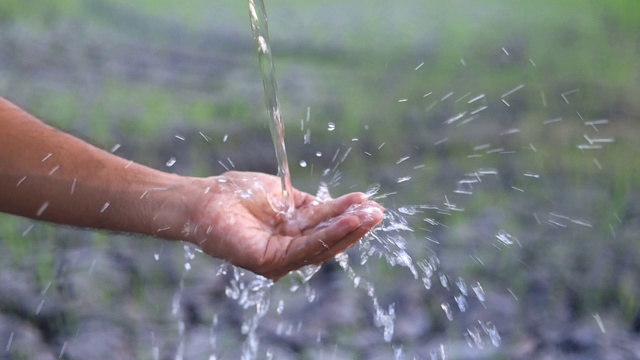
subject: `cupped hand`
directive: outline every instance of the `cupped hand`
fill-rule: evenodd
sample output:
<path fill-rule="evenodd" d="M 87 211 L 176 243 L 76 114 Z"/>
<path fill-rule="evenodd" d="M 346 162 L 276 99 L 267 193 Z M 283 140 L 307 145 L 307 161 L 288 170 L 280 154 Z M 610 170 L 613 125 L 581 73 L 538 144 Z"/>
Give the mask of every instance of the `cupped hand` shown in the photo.
<path fill-rule="evenodd" d="M 278 177 L 261 173 L 241 172 L 228 172 L 220 176 L 202 180 L 199 186 L 204 189 L 199 198 L 193 202 L 196 206 L 188 229 L 185 233 L 187 240 L 196 244 L 207 254 L 226 260 L 235 265 L 247 269 L 271 279 L 276 280 L 290 272 L 306 265 L 319 265 L 333 258 L 353 245 L 383 220 L 383 208 L 360 193 L 351 193 L 332 200 L 323 201 L 311 195 L 294 189 L 291 197 L 295 208 L 287 215 L 283 211 L 281 183 Z"/>

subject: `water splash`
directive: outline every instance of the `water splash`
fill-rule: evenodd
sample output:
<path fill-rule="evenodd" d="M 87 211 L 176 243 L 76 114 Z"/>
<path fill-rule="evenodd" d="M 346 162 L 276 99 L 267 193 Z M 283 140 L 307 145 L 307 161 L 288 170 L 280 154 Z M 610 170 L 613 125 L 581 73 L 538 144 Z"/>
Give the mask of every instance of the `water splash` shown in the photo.
<path fill-rule="evenodd" d="M 346 272 L 348 276 L 353 282 L 355 287 L 363 287 L 366 291 L 368 296 L 371 298 L 374 309 L 374 326 L 383 328 L 383 337 L 386 342 L 391 342 L 394 331 L 394 322 L 396 317 L 395 310 L 395 304 L 391 303 L 386 311 L 382 308 L 376 295 L 375 294 L 375 288 L 373 284 L 367 281 L 362 281 L 361 277 L 356 274 L 356 272 L 349 263 L 349 258 L 347 254 L 344 253 L 335 257 L 342 269 Z"/>
<path fill-rule="evenodd" d="M 258 359 L 259 339 L 257 333 L 257 329 L 260 321 L 267 313 L 269 309 L 271 297 L 270 292 L 274 282 L 261 276 L 254 275 L 236 267 L 232 267 L 232 278 L 225 290 L 226 296 L 236 302 L 239 306 L 245 310 L 246 317 L 241 326 L 241 332 L 245 337 L 242 347 L 242 360 Z"/>
<path fill-rule="evenodd" d="M 421 280 L 427 290 L 432 288 L 432 276 L 437 275 L 439 283 L 448 291 L 454 291 L 456 286 L 460 292 L 453 299 L 461 313 L 468 309 L 467 299 L 469 292 L 463 278 L 449 278 L 440 268 L 437 255 L 414 261 L 407 247 L 406 235 L 416 231 L 405 218 L 432 210 L 440 214 L 449 215 L 463 210 L 445 196 L 443 205 L 438 206 L 424 205 L 407 205 L 399 207 L 396 211 L 388 210 L 383 223 L 358 244 L 359 265 L 365 265 L 371 257 L 382 259 L 389 265 L 406 268 L 414 278 Z M 278 172 L 282 185 L 282 201 L 272 200 L 273 208 L 290 215 L 293 205 L 291 200 L 292 188 L 284 139 L 284 123 L 278 99 L 271 48 L 267 27 L 267 16 L 263 0 L 249 0 L 249 6 L 253 36 L 256 43 L 265 94 L 265 102 L 270 118 L 270 129 L 278 161 Z M 270 290 L 273 284 L 262 278 L 255 278 L 236 268 L 231 268 L 232 279 L 225 290 L 226 295 L 238 303 L 249 315 L 242 324 L 242 332 L 245 336 L 243 347 L 243 359 L 252 359 L 258 357 L 258 339 L 256 332 L 260 319 L 267 313 L 270 301 Z M 396 312 L 394 303 L 382 306 L 376 293 L 374 284 L 350 264 L 350 259 L 345 253 L 335 257 L 355 288 L 363 289 L 371 300 L 374 310 L 374 324 L 383 329 L 383 339 L 389 343 L 393 337 Z M 491 111 L 485 101 L 485 94 L 474 95 L 468 93 L 457 100 L 469 99 L 466 103 L 474 107 L 447 120 L 445 124 L 465 125 Z M 346 159 L 353 148 L 344 149 L 338 149 L 333 156 L 332 165 L 321 173 L 331 178 L 319 186 L 317 197 L 319 202 L 330 199 L 329 187 L 340 183 L 341 174 L 338 168 Z M 296 271 L 289 289 L 292 293 L 304 289 L 304 294 L 310 303 L 315 301 L 317 294 L 309 282 L 318 271 L 319 267 L 311 266 Z M 497 171 L 490 169 L 485 171 L 481 169 L 460 181 L 456 193 L 471 195 L 485 175 L 496 175 Z M 499 335 L 492 324 L 485 324 L 479 328 L 470 331 L 468 337 L 481 341 L 480 332 L 495 334 L 491 337 L 499 342 Z M 484 144 L 474 148 L 478 156 L 505 152 L 504 148 L 491 148 L 491 144 Z M 383 199 L 394 194 L 379 194 L 379 185 L 366 192 L 369 199 Z M 516 238 L 506 233 L 499 233 L 495 236 L 502 245 L 510 245 Z M 470 288 L 483 305 L 485 301 L 484 291 L 479 283 Z M 431 226 L 444 226 L 439 215 L 423 219 Z M 410 175 L 400 173 L 395 182 L 404 186 L 414 178 Z M 443 302 L 441 306 L 449 320 L 453 320 L 453 309 L 449 302 Z M 294 324 L 280 324 L 278 333 L 292 333 L 295 328 Z M 304 144 L 311 144 L 310 133 L 302 119 L 301 129 L 304 133 Z M 502 94 L 501 99 L 508 106 L 505 99 L 525 86 L 520 85 Z M 285 307 L 284 300 L 279 300 L 276 312 L 282 314 Z M 328 121 L 326 130 L 333 133 L 336 129 L 336 124 Z M 409 161 L 410 155 L 397 160 L 396 166 Z M 452 90 L 439 100 L 443 102 L 454 95 Z M 299 162 L 300 167 L 308 167 L 308 158 Z M 393 351 L 399 358 L 402 354 L 402 346 Z M 448 141 L 448 137 L 438 141 L 435 145 L 441 145 Z M 273 356 L 272 350 L 268 349 L 265 355 L 269 358 Z M 445 357 L 443 346 L 436 354 Z M 220 272 L 227 275 L 229 269 L 225 267 Z M 322 152 L 316 151 L 316 157 L 322 157 Z M 307 109 L 307 123 L 309 120 L 309 109 Z M 504 135 L 516 132 L 506 131 Z M 377 149 L 384 147 L 383 142 Z M 399 102 L 408 102 L 407 98 Z"/>

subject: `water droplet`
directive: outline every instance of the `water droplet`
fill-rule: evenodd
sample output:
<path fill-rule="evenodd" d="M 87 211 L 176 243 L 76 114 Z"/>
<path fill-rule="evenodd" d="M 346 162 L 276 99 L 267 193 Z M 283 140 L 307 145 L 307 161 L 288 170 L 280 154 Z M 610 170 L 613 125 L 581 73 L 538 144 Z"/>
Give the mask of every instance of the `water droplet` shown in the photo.
<path fill-rule="evenodd" d="M 474 327 L 474 329 L 467 329 L 467 334 L 466 332 L 465 336 L 470 347 L 473 347 L 474 345 L 479 349 L 483 349 L 484 345 L 480 331 L 477 327 Z"/>
<path fill-rule="evenodd" d="M 473 290 L 477 297 L 479 301 L 484 302 L 485 300 L 485 294 L 483 289 L 479 282 L 476 285 L 472 286 Z"/>
<path fill-rule="evenodd" d="M 483 327 L 484 331 L 486 332 L 490 339 L 494 347 L 499 347 L 501 344 L 501 338 L 498 332 L 498 331 L 493 323 L 489 321 Z"/>
<path fill-rule="evenodd" d="M 248 189 L 250 190 L 242 191 L 238 191 L 237 193 L 241 198 L 245 199 L 249 199 L 252 195 L 253 194 L 252 190 Z"/>
<path fill-rule="evenodd" d="M 40 207 L 36 213 L 36 214 L 38 217 L 42 215 L 42 214 L 46 209 L 49 205 L 49 202 L 47 201 L 45 201 Z"/>
<path fill-rule="evenodd" d="M 331 122 L 330 123 L 329 121 L 327 130 L 330 131 L 334 131 L 336 127 L 335 123 Z"/>
<path fill-rule="evenodd" d="M 212 139 L 211 138 L 203 133 L 202 132 L 198 132 L 203 139 L 208 142 Z"/>
<path fill-rule="evenodd" d="M 9 339 L 5 348 L 5 350 L 6 352 L 10 352 L 12 343 L 13 341 L 14 336 L 14 332 L 12 331 L 9 337 Z"/>
<path fill-rule="evenodd" d="M 441 305 L 442 310 L 444 311 L 446 315 L 448 320 L 451 321 L 453 320 L 453 315 L 452 310 L 448 302 L 443 302 Z"/>
<path fill-rule="evenodd" d="M 448 290 L 449 290 L 448 280 L 446 275 L 441 273 L 439 277 L 441 285 Z"/>
<path fill-rule="evenodd" d="M 67 345 L 67 341 L 66 340 L 63 344 L 63 345 L 59 353 L 59 354 L 58 358 L 61 359 L 65 354 L 66 349 Z"/>
<path fill-rule="evenodd" d="M 277 314 L 282 314 L 284 310 L 284 301 L 282 300 L 281 299 L 278 303 L 277 308 L 276 310 Z"/>
<path fill-rule="evenodd" d="M 462 295 L 457 295 L 459 296 L 455 296 L 454 298 L 461 312 L 465 312 L 467 308 L 467 303 L 466 298 Z"/>
<path fill-rule="evenodd" d="M 168 167 L 172 167 L 176 162 L 177 161 L 175 157 L 171 157 L 166 163 L 167 168 Z"/>
<path fill-rule="evenodd" d="M 307 167 L 307 162 L 303 160 L 300 160 L 300 166 L 304 168 Z"/>
<path fill-rule="evenodd" d="M 379 184 L 374 184 L 369 187 L 365 194 L 367 198 L 370 198 L 378 193 L 381 187 L 381 185 Z"/>
<path fill-rule="evenodd" d="M 427 277 L 423 277 L 422 280 L 424 285 L 427 290 L 430 290 L 432 285 L 431 279 Z"/>
<path fill-rule="evenodd" d="M 461 293 L 465 296 L 467 296 L 468 295 L 467 288 L 465 281 L 460 277 L 459 277 L 457 282 L 456 284 Z"/>
<path fill-rule="evenodd" d="M 27 176 L 23 176 L 17 183 L 16 186 L 20 186 L 27 178 Z"/>
<path fill-rule="evenodd" d="M 110 205 L 109 201 L 108 203 L 107 201 L 103 206 L 100 211 L 102 213 L 104 213 Z"/>
<path fill-rule="evenodd" d="M 34 225 L 35 224 L 30 224 L 22 233 L 23 238 L 25 236 L 33 229 Z"/>
<path fill-rule="evenodd" d="M 396 164 L 399 164 L 411 158 L 409 157 L 411 156 L 405 156 L 401 158 L 397 161 L 396 160 Z"/>
<path fill-rule="evenodd" d="M 321 157 L 322 156 L 322 152 L 318 151 L 317 153 L 316 151 L 316 157 Z"/>
<path fill-rule="evenodd" d="M 398 211 L 403 214 L 410 215 L 415 215 L 417 212 L 415 206 L 406 206 L 398 208 Z"/>
<path fill-rule="evenodd" d="M 498 240 L 505 245 L 511 245 L 514 243 L 513 241 L 515 238 L 504 230 L 501 230 L 495 235 Z"/>
<path fill-rule="evenodd" d="M 314 288 L 308 285 L 310 284 L 306 283 L 305 286 L 305 294 L 309 303 L 311 303 L 315 301 L 316 297 L 316 293 Z"/>

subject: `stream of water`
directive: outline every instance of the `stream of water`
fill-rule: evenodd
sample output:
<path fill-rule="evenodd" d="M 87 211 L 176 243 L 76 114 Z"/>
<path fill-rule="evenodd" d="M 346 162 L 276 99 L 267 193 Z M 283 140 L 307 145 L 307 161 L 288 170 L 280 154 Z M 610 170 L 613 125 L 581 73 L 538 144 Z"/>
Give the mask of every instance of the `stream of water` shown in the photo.
<path fill-rule="evenodd" d="M 291 196 L 292 192 L 292 187 L 285 144 L 284 133 L 284 124 L 277 94 L 277 86 L 275 78 L 275 73 L 270 42 L 268 32 L 267 14 L 263 0 L 257 0 L 257 5 L 255 0 L 249 0 L 249 4 L 251 27 L 254 39 L 256 42 L 260 67 L 264 89 L 266 107 L 270 117 L 270 130 L 275 149 L 278 165 L 278 175 L 281 179 L 283 196 L 283 206 L 282 210 L 286 215 L 290 214 L 294 206 Z"/>

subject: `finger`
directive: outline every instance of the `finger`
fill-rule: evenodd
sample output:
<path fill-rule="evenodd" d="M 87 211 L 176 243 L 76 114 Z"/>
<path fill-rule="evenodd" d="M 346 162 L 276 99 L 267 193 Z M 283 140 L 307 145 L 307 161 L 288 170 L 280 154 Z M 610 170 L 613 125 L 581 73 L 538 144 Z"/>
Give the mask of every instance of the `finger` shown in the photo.
<path fill-rule="evenodd" d="M 293 252 L 298 251 L 295 255 L 303 261 L 316 260 L 321 254 L 326 253 L 324 256 L 329 258 L 345 250 L 352 245 L 378 224 L 382 221 L 383 215 L 382 208 L 376 203 L 368 201 L 355 208 L 352 212 L 336 217 L 333 222 L 322 228 L 317 227 L 309 230 L 304 235 L 308 235 L 295 244 L 296 248 L 290 248 Z M 300 246 L 305 246 L 300 250 Z"/>
<path fill-rule="evenodd" d="M 315 258 L 319 254 L 326 251 L 342 240 L 349 234 L 362 225 L 361 219 L 357 216 L 345 216 L 338 219 L 331 225 L 322 229 L 318 229 L 314 232 L 293 240 L 288 250 L 286 255 L 288 259 L 282 263 L 301 264 L 309 263 L 309 260 Z"/>
<path fill-rule="evenodd" d="M 376 226 L 382 221 L 382 211 L 375 211 L 363 221 L 361 225 L 351 232 L 346 236 L 331 247 L 320 253 L 310 260 L 314 264 L 321 264 L 332 259 L 337 255 L 345 251 L 349 248 L 353 246 Z"/>
<path fill-rule="evenodd" d="M 330 226 L 319 230 L 313 234 L 292 239 L 288 248 L 283 256 L 278 262 L 281 266 L 266 272 L 262 274 L 275 281 L 281 277 L 292 271 L 307 265 L 316 264 L 314 260 L 320 254 L 330 248 L 343 239 L 350 233 L 361 225 L 360 219 L 356 216 L 348 216 L 340 219 Z"/>
<path fill-rule="evenodd" d="M 336 215 L 334 216 L 319 222 L 315 227 L 309 227 L 302 232 L 306 234 L 314 232 L 323 227 L 329 227 L 338 219 L 345 216 L 358 216 L 362 223 L 367 222 L 372 222 L 374 225 L 382 221 L 384 210 L 384 208 L 376 202 L 365 200 L 364 202 L 357 204 L 352 204 L 344 208 L 335 209 L 335 213 L 326 215 L 329 216 Z M 343 211 L 342 214 L 338 212 Z M 319 215 L 315 214 L 313 215 L 317 216 Z"/>
<path fill-rule="evenodd" d="M 310 231 L 306 240 L 308 248 L 308 257 L 305 261 L 311 261 L 315 263 L 323 262 L 352 246 L 369 231 L 383 220 L 383 212 L 380 206 L 372 202 L 367 202 L 358 208 L 352 213 L 338 217 L 335 222 L 324 228 L 316 228 Z M 322 244 L 322 248 L 318 247 L 318 243 Z"/>
<path fill-rule="evenodd" d="M 337 217 L 325 227 L 309 229 L 305 236 L 292 239 L 284 257 L 279 260 L 281 267 L 274 269 L 265 275 L 275 281 L 290 272 L 306 265 L 315 264 L 321 264 L 333 258 L 353 245 L 370 231 L 374 227 L 382 221 L 384 208 L 373 201 L 365 201 L 348 214 Z"/>
<path fill-rule="evenodd" d="M 321 223 L 329 220 L 345 213 L 351 206 L 363 203 L 366 199 L 365 195 L 361 193 L 351 193 L 342 196 L 336 199 L 315 205 L 312 204 L 308 206 L 297 209 L 296 219 L 298 223 L 299 229 L 303 231 L 307 229 L 314 228 Z"/>

